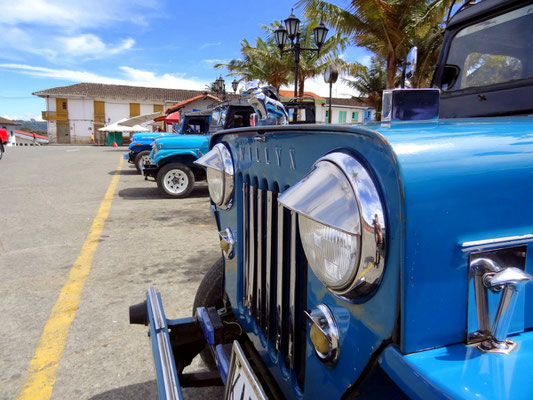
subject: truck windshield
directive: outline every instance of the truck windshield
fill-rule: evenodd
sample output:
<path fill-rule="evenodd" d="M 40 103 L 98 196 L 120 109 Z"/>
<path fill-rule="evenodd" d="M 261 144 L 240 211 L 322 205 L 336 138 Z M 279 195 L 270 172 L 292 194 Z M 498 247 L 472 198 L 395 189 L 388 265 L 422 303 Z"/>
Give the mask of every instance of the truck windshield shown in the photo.
<path fill-rule="evenodd" d="M 498 84 L 526 79 L 533 77 L 533 16 L 533 5 L 529 5 L 487 20 L 464 28 L 457 33 L 452 41 L 444 70 L 441 87 L 445 91 L 452 91 Z"/>

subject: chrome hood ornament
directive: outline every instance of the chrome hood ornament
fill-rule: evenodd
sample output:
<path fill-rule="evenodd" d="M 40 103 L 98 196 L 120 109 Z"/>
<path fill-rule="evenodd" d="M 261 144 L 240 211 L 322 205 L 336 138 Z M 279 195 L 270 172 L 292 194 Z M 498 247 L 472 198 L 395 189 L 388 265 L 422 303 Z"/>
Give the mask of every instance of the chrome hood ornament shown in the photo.
<path fill-rule="evenodd" d="M 287 125 L 289 120 L 289 115 L 283 104 L 279 100 L 279 96 L 276 89 L 271 86 L 266 86 L 260 87 L 258 79 L 247 83 L 241 92 L 242 96 L 247 97 L 250 105 L 254 108 L 256 115 L 256 125 Z"/>

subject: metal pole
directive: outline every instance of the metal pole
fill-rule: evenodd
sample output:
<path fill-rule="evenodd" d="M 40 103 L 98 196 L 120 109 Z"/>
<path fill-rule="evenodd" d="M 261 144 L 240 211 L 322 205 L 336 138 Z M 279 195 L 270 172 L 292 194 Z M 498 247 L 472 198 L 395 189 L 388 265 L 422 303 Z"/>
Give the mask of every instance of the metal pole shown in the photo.
<path fill-rule="evenodd" d="M 328 123 L 330 123 L 331 125 L 332 117 L 332 82 L 330 82 L 329 85 L 329 112 Z"/>
<path fill-rule="evenodd" d="M 296 41 L 293 47 L 294 47 L 295 61 L 295 78 L 294 97 L 298 97 L 298 79 L 299 65 L 300 51 L 299 38 L 299 34 L 297 34 L 296 37 Z"/>

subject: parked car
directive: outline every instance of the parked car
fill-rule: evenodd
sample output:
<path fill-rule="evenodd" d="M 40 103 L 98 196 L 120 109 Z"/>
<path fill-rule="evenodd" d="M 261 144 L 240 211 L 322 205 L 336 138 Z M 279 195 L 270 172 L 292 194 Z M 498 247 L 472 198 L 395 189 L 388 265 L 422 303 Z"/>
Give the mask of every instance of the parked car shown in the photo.
<path fill-rule="evenodd" d="M 213 266 L 201 282 L 194 303 L 194 317 L 179 320 L 167 319 L 157 289 L 149 288 L 145 302 L 130 308 L 130 321 L 149 325 L 160 399 L 181 398 L 181 387 L 224 384 L 227 398 L 301 398 L 532 399 L 531 373 L 533 367 L 533 263 L 529 248 L 533 242 L 533 156 L 532 82 L 533 49 L 529 44 L 533 26 L 532 2 L 486 0 L 463 9 L 448 23 L 432 90 L 397 90 L 386 94 L 385 121 L 371 124 L 263 126 L 219 131 L 210 140 L 210 151 L 196 162 L 207 168 L 209 190 L 219 233 L 223 258 Z M 184 369 L 198 353 L 218 372 L 186 373 Z"/>
<path fill-rule="evenodd" d="M 196 181 L 205 180 L 206 175 L 204 169 L 195 165 L 194 161 L 209 151 L 209 142 L 210 134 L 220 129 L 234 127 L 249 126 L 251 117 L 254 112 L 253 108 L 242 99 L 229 102 L 222 103 L 211 110 L 188 113 L 185 117 L 181 131 L 181 135 L 168 136 L 155 139 L 152 145 L 152 150 L 149 156 L 149 162 L 142 167 L 145 179 L 152 178 L 156 181 L 160 192 L 167 197 L 176 198 L 183 198 L 189 196 L 194 187 Z"/>
<path fill-rule="evenodd" d="M 131 138 L 131 142 L 128 148 L 129 152 L 124 155 L 124 159 L 128 161 L 130 164 L 134 164 L 138 172 L 142 174 L 141 168 L 143 164 L 149 161 L 149 155 L 151 151 L 152 147 L 151 145 L 154 139 L 161 136 L 166 136 L 174 133 L 162 132 L 139 132 L 133 134 Z"/>
<path fill-rule="evenodd" d="M 7 145 L 9 136 L 7 130 L 3 128 L 0 128 L 0 159 L 2 159 L 3 155 L 4 151 L 5 153 L 5 148 Z"/>

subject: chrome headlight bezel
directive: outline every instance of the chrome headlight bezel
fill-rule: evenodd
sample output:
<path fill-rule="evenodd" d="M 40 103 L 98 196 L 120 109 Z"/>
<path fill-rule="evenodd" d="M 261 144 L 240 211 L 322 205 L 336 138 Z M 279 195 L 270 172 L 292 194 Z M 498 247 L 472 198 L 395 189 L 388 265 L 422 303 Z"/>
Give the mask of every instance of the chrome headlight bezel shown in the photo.
<path fill-rule="evenodd" d="M 302 241 L 306 257 L 313 271 L 330 292 L 349 301 L 363 301 L 375 292 L 381 281 L 384 273 L 386 250 L 386 231 L 385 210 L 378 188 L 368 169 L 352 155 L 344 152 L 336 151 L 325 156 L 316 161 L 311 172 L 281 195 L 278 200 L 283 206 L 294 211 L 302 218 L 307 218 L 341 233 L 359 238 L 359 243 L 349 279 L 344 279 L 336 285 L 327 280 L 324 266 L 326 261 L 321 265 L 312 264 L 312 260 L 316 258 L 314 250 L 320 245 L 315 243 L 316 248 L 312 249 Z M 322 185 L 324 170 L 329 172 L 326 191 Z"/>
<path fill-rule="evenodd" d="M 224 210 L 230 209 L 233 203 L 234 185 L 234 172 L 233 159 L 229 150 L 224 144 L 218 142 L 210 151 L 194 162 L 197 165 L 204 167 L 208 176 L 214 174 L 219 175 L 221 187 L 213 187 L 218 184 L 208 179 L 208 186 L 211 199 L 215 205 Z"/>

